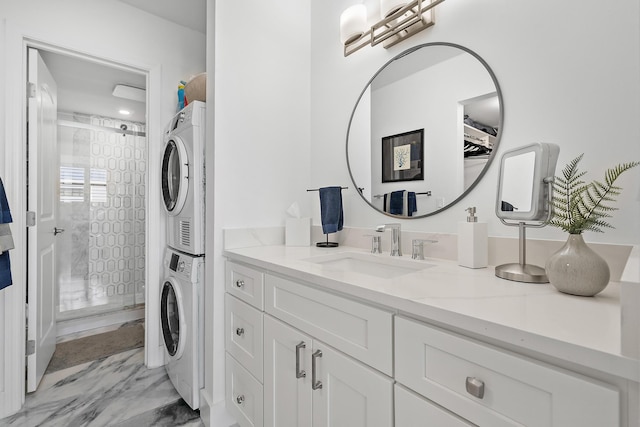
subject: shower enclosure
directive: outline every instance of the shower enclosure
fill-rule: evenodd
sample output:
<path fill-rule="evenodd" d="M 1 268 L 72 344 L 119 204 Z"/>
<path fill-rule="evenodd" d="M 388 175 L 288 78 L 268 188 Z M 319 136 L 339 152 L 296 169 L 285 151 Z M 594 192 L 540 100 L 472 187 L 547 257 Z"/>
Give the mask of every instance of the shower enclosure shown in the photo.
<path fill-rule="evenodd" d="M 58 238 L 58 322 L 143 307 L 145 282 L 145 207 L 147 151 L 145 125 L 110 118 L 58 112 L 58 139 L 60 172 L 59 189 L 59 227 L 65 230 Z"/>

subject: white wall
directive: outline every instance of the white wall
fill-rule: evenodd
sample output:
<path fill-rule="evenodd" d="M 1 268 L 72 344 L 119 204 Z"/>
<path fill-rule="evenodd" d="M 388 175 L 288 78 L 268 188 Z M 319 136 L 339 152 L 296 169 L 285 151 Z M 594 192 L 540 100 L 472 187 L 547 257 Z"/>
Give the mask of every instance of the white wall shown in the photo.
<path fill-rule="evenodd" d="M 212 405 L 223 399 L 224 373 L 224 332 L 223 299 L 224 288 L 223 229 L 268 226 L 284 226 L 286 208 L 294 201 L 300 202 L 303 216 L 310 216 L 308 207 L 310 172 L 310 122 L 310 53 L 310 0 L 227 1 L 217 0 L 215 4 L 215 100 L 214 207 L 206 212 L 208 224 L 215 220 L 212 253 L 207 246 L 207 262 L 213 270 L 213 297 L 207 300 L 207 312 L 213 315 L 214 327 L 208 331 L 206 341 L 213 342 L 212 359 L 207 357 L 206 395 Z"/>
<path fill-rule="evenodd" d="M 150 71 L 148 106 L 150 113 L 147 119 L 149 151 L 150 174 L 159 173 L 163 128 L 175 112 L 177 82 L 205 69 L 205 38 L 204 34 L 173 24 L 115 0 L 88 1 L 78 0 L 24 0 L 0 3 L 0 138 L 0 175 L 4 180 L 14 217 L 13 233 L 17 248 L 11 253 L 14 285 L 0 292 L 0 335 L 5 338 L 0 344 L 0 417 L 17 410 L 22 402 L 24 389 L 24 332 L 20 327 L 24 321 L 25 271 L 25 234 L 17 232 L 25 227 L 23 215 L 18 214 L 26 210 L 25 183 L 24 133 L 25 79 L 26 73 L 23 40 L 26 39 L 126 65 L 137 69 Z M 163 249 L 163 227 L 159 226 L 148 235 L 148 247 L 156 247 L 158 260 Z M 150 217 L 156 216 L 156 225 L 162 208 L 159 192 L 149 191 Z M 151 296 L 159 294 L 159 268 L 149 269 L 152 279 L 147 285 Z M 159 337 L 154 335 L 155 355 L 161 355 Z M 159 319 L 158 305 L 148 300 L 147 307 L 155 306 L 156 314 L 149 317 Z M 149 363 L 160 363 L 157 357 Z M 153 154 L 158 162 L 155 168 Z"/>
<path fill-rule="evenodd" d="M 344 158 L 344 147 L 349 117 L 358 96 L 375 71 L 395 55 L 417 44 L 440 41 L 460 44 L 478 53 L 494 71 L 503 93 L 505 114 L 502 140 L 498 152 L 535 142 L 557 143 L 561 148 L 558 172 L 571 159 L 584 152 L 581 169 L 589 172 L 587 178 L 602 179 L 606 168 L 631 160 L 640 160 L 640 128 L 636 125 L 640 112 L 640 4 L 635 0 L 610 1 L 605 8 L 594 0 L 541 1 L 535 2 L 451 0 L 437 6 L 435 26 L 388 50 L 381 46 L 367 47 L 344 59 L 339 39 L 339 20 L 341 12 L 357 0 L 327 0 L 312 3 L 312 63 L 311 180 L 313 186 L 328 183 L 351 186 L 344 194 L 345 225 L 367 227 L 383 222 L 388 222 L 389 218 L 372 210 L 353 190 Z M 480 184 L 462 201 L 445 212 L 424 219 L 402 220 L 403 228 L 409 230 L 456 233 L 456 223 L 464 219 L 466 206 L 477 206 L 480 220 L 489 222 L 489 234 L 495 236 L 517 236 L 517 228 L 503 226 L 494 215 L 498 166 L 498 160 L 492 165 Z M 640 240 L 640 167 L 623 174 L 619 184 L 624 188 L 611 222 L 616 228 L 603 234 L 587 233 L 584 239 L 591 241 L 638 244 Z M 528 232 L 530 238 L 566 239 L 557 228 L 547 227 Z M 378 1 L 365 0 L 371 23 L 378 19 Z M 319 223 L 319 214 L 313 209 L 314 223 Z"/>

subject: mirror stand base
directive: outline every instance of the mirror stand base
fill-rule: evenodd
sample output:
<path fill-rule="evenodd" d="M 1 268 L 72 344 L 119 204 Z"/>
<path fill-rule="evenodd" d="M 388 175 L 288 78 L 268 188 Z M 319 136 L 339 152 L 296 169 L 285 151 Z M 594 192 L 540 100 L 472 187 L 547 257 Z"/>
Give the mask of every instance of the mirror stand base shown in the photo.
<path fill-rule="evenodd" d="M 495 267 L 495 275 L 498 277 L 509 280 L 528 283 L 550 283 L 546 275 L 545 269 L 534 265 L 514 263 L 500 265 Z"/>

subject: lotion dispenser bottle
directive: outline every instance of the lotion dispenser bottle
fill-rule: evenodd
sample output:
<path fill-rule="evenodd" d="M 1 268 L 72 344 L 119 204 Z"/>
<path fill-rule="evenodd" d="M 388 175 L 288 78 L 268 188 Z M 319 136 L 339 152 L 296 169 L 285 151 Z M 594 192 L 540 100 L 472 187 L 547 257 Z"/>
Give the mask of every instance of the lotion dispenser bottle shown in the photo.
<path fill-rule="evenodd" d="M 470 207 L 466 209 L 468 215 L 466 221 L 458 223 L 458 262 L 460 266 L 471 268 L 485 268 L 488 264 L 488 227 L 486 222 L 477 222 L 476 211 L 476 207 Z"/>

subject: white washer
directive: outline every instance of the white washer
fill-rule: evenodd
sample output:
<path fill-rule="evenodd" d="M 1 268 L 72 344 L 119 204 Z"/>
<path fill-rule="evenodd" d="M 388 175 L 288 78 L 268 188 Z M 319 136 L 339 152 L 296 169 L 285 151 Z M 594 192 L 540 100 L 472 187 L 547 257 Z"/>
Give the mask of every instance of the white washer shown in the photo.
<path fill-rule="evenodd" d="M 196 257 L 167 248 L 165 252 L 164 262 L 165 272 L 161 293 L 161 305 L 160 309 L 161 327 L 165 352 L 165 365 L 169 378 L 180 395 L 192 409 L 199 409 L 199 390 L 204 387 L 204 315 L 202 289 L 204 282 L 204 257 Z"/>
<path fill-rule="evenodd" d="M 173 248 L 194 255 L 201 255 L 205 253 L 204 243 L 205 201 L 205 176 L 204 172 L 205 142 L 205 102 L 193 101 L 172 118 L 164 133 L 165 146 L 162 161 L 162 192 L 165 209 L 168 214 L 167 223 L 167 244 Z"/>

